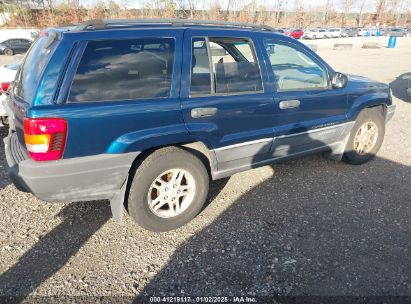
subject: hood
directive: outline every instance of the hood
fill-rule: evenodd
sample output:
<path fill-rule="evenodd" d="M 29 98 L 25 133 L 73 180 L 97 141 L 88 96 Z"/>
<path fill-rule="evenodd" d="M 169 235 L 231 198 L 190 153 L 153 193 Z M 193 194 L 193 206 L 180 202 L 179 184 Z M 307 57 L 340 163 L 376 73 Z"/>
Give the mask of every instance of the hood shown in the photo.
<path fill-rule="evenodd" d="M 350 84 L 361 86 L 364 86 L 368 88 L 388 89 L 389 89 L 389 85 L 384 83 L 375 81 L 363 76 L 348 74 L 347 75 L 348 79 Z"/>

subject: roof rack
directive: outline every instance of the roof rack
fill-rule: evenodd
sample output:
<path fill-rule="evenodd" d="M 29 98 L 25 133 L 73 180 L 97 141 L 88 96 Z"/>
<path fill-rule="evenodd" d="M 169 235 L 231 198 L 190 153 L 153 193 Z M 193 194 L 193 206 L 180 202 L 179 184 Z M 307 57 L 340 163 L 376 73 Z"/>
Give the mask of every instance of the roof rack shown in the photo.
<path fill-rule="evenodd" d="M 220 21 L 202 20 L 176 19 L 110 19 L 104 20 L 99 19 L 95 20 L 86 21 L 78 25 L 73 29 L 74 31 L 93 30 L 110 28 L 117 27 L 126 27 L 158 25 L 181 26 L 218 26 L 238 28 L 252 29 L 270 31 L 275 31 L 272 27 L 265 25 L 261 25 L 249 23 L 224 22 Z"/>

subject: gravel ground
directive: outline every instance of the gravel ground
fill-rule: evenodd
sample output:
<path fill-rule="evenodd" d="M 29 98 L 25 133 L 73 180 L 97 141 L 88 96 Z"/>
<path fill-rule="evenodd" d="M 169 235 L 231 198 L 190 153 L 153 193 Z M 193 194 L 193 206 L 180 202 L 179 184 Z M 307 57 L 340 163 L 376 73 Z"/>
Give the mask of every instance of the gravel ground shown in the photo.
<path fill-rule="evenodd" d="M 365 75 L 377 80 L 392 84 L 398 111 L 387 129 L 385 141 L 376 159 L 364 166 L 352 166 L 324 159 L 318 155 L 252 170 L 213 183 L 207 207 L 195 220 L 180 229 L 167 233 L 157 234 L 140 229 L 126 215 L 124 225 L 118 225 L 111 219 L 108 201 L 53 204 L 42 202 L 31 195 L 18 192 L 7 177 L 3 143 L 0 147 L 0 259 L 0 295 L 9 296 L 123 296 L 127 301 L 140 295 L 240 295 L 399 296 L 411 296 L 411 196 L 409 191 L 411 175 L 411 103 L 405 99 L 403 74 L 411 74 L 411 39 L 403 38 L 398 40 L 396 49 L 367 50 L 359 48 L 362 41 L 358 37 L 352 50 L 332 50 L 333 40 L 315 41 L 319 48 L 319 54 L 339 71 Z M 6 130 L 1 128 L 0 137 L 6 136 Z"/>

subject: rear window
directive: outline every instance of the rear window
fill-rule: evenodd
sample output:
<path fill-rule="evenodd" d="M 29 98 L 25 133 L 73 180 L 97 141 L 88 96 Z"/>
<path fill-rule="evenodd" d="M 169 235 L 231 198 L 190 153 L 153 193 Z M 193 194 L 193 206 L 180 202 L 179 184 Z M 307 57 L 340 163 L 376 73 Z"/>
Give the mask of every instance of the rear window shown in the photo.
<path fill-rule="evenodd" d="M 68 102 L 86 102 L 120 100 L 132 100 L 146 98 L 164 98 L 169 96 L 171 83 L 174 48 L 174 38 L 144 38 L 140 39 L 109 40 L 103 41 L 89 41 L 74 77 L 68 98 Z"/>
<path fill-rule="evenodd" d="M 16 76 L 16 83 L 13 89 L 13 93 L 29 103 L 33 102 L 34 95 L 38 85 L 43 72 L 46 65 L 50 59 L 56 47 L 57 43 L 54 43 L 49 46 L 49 48 L 44 48 L 47 41 L 47 37 L 42 37 L 35 41 L 29 50 L 22 62 Z"/>

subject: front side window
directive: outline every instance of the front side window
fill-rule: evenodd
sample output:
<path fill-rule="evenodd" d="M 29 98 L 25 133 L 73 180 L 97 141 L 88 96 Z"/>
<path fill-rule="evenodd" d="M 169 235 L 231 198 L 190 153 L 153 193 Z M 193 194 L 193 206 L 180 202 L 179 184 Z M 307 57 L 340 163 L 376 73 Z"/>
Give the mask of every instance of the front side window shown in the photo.
<path fill-rule="evenodd" d="M 284 45 L 274 41 L 269 40 L 265 40 L 265 47 L 269 57 L 278 90 L 292 90 L 315 89 L 328 88 L 328 79 L 326 70 L 318 64 L 311 58 L 304 53 L 290 46 Z"/>
<path fill-rule="evenodd" d="M 129 100 L 147 98 L 160 98 L 169 97 L 171 84 L 174 47 L 174 38 L 149 38 L 145 39 L 132 39 L 97 41 L 89 41 L 74 77 L 68 98 L 69 102 L 105 101 L 114 100 Z"/>
<path fill-rule="evenodd" d="M 247 39 L 241 38 L 208 38 L 208 42 L 205 38 L 194 38 L 192 41 L 192 64 L 190 96 L 209 94 L 237 94 L 251 92 L 257 92 L 262 90 L 262 82 L 259 68 L 251 42 Z"/>

